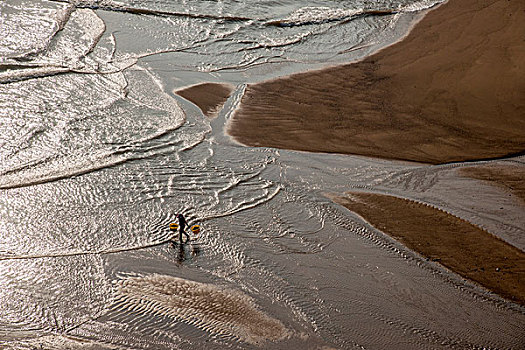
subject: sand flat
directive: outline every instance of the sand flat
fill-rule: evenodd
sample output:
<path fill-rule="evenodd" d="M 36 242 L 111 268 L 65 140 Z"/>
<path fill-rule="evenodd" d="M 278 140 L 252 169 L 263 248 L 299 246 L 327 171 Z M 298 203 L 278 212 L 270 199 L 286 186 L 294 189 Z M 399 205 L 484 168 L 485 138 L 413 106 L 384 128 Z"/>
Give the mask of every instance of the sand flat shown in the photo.
<path fill-rule="evenodd" d="M 492 185 L 497 186 L 508 192 L 509 192 L 518 197 L 522 204 L 525 204 L 525 167 L 521 165 L 487 165 L 483 166 L 467 167 L 460 169 L 460 174 L 490 183 Z"/>
<path fill-rule="evenodd" d="M 369 193 L 349 192 L 344 196 L 330 196 L 333 200 L 361 216 L 373 226 L 401 242 L 409 248 L 419 253 L 424 257 L 436 261 L 465 278 L 469 279 L 500 295 L 521 305 L 525 305 L 525 253 L 484 230 L 468 222 L 443 211 L 421 203 L 387 195 Z"/>
<path fill-rule="evenodd" d="M 234 89 L 230 84 L 207 83 L 203 83 L 175 91 L 175 93 L 198 106 L 204 114 L 210 118 L 216 117 L 218 112 L 227 100 Z"/>
<path fill-rule="evenodd" d="M 236 140 L 249 146 L 266 146 L 307 151 L 352 154 L 429 163 L 438 163 L 502 157 L 523 152 L 525 148 L 525 48 L 522 34 L 525 30 L 525 3 L 520 0 L 451 0 L 428 13 L 405 39 L 357 63 L 299 74 L 248 86 L 240 107 L 228 127 L 228 132 Z"/>
<path fill-rule="evenodd" d="M 175 319 L 180 319 L 201 329 L 217 335 L 234 337 L 242 341 L 254 344 L 270 341 L 280 340 L 288 336 L 288 332 L 282 323 L 260 311 L 254 301 L 247 295 L 235 289 L 220 288 L 212 284 L 201 283 L 172 276 L 154 274 L 146 276 L 129 277 L 118 281 L 116 297 L 120 302 L 120 308 L 128 308 Z"/>

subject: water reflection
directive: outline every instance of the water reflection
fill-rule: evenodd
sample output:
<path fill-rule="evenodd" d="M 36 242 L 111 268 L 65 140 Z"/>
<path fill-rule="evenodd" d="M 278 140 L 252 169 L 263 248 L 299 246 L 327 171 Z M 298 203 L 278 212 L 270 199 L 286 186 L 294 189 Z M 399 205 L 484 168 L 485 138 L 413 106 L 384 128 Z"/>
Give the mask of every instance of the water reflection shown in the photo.
<path fill-rule="evenodd" d="M 176 254 L 176 259 L 179 264 L 187 260 L 190 260 L 200 255 L 201 253 L 201 246 L 197 243 L 186 242 L 182 244 L 175 241 L 171 241 L 171 248 Z"/>

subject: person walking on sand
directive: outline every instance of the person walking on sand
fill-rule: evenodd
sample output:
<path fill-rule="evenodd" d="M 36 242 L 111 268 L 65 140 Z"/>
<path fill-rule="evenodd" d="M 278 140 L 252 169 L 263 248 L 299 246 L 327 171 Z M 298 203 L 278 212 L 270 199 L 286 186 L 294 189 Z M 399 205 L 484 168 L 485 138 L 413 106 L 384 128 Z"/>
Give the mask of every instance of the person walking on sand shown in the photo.
<path fill-rule="evenodd" d="M 185 228 L 187 224 L 187 222 L 183 215 L 184 214 L 177 214 L 176 218 L 178 219 L 179 227 L 179 241 L 182 245 L 183 241 L 183 234 L 185 235 L 187 239 L 186 242 L 190 241 L 190 236 L 186 233 Z"/>

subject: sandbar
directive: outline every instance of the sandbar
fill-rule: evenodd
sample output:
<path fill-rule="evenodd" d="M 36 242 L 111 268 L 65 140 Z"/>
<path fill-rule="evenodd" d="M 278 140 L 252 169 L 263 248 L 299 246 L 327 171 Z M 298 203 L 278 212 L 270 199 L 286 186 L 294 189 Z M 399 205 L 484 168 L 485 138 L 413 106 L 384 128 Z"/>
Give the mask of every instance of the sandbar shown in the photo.
<path fill-rule="evenodd" d="M 426 15 L 403 40 L 359 62 L 293 75 L 248 86 L 237 110 L 227 127 L 227 132 L 237 141 L 245 145 L 272 147 L 306 151 L 351 154 L 435 164 L 472 160 L 499 158 L 522 154 L 525 149 L 525 45 L 522 37 L 525 32 L 525 3 L 521 0 L 450 0 Z"/>
<path fill-rule="evenodd" d="M 216 117 L 218 113 L 233 91 L 233 87 L 227 84 L 211 83 L 203 83 L 175 91 L 175 93 L 193 103 L 199 107 L 203 113 L 205 115 L 210 118 Z"/>
<path fill-rule="evenodd" d="M 462 219 L 441 210 L 422 203 L 402 198 L 387 195 L 370 193 L 348 192 L 345 196 L 331 195 L 331 199 L 361 216 L 372 225 L 428 259 L 435 261 L 465 278 L 469 279 L 509 300 L 525 306 L 525 253 L 488 232 Z"/>

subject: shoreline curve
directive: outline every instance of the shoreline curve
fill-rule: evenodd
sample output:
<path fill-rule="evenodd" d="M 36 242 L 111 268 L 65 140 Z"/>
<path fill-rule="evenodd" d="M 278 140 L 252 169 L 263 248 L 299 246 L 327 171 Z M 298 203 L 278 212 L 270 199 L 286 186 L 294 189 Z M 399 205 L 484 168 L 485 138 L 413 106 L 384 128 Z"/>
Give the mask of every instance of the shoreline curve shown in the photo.
<path fill-rule="evenodd" d="M 519 34 L 525 30 L 525 5 L 518 0 L 450 0 L 428 12 L 403 39 L 358 62 L 301 73 L 260 83 L 248 85 L 239 107 L 227 126 L 227 132 L 235 141 L 248 146 L 261 146 L 313 152 L 339 153 L 434 164 L 503 157 L 525 151 L 525 49 Z"/>

